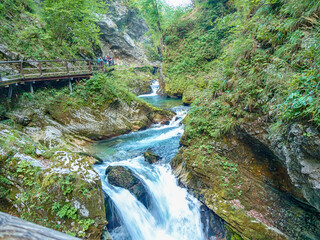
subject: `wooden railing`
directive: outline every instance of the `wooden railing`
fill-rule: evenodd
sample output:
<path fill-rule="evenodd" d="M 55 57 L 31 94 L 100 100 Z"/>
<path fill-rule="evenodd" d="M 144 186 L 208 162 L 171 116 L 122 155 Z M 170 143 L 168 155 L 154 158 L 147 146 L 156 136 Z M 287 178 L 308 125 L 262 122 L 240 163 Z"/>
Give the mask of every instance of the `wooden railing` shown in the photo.
<path fill-rule="evenodd" d="M 40 81 L 60 79 L 83 77 L 89 76 L 97 72 L 101 72 L 105 70 L 104 66 L 97 63 L 97 61 L 89 59 L 90 60 L 39 60 L 17 61 L 0 61 L 0 85 L 8 85 L 14 83 L 21 82 Z"/>

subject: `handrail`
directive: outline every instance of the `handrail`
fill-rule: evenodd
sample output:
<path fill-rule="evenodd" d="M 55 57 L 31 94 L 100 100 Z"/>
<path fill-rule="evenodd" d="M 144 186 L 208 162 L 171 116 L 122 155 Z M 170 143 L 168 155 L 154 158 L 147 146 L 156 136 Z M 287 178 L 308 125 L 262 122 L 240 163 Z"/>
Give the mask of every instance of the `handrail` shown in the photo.
<path fill-rule="evenodd" d="M 8 68 L 4 68 L 3 72 L 0 72 L 0 87 L 8 87 L 13 84 L 23 83 L 27 82 L 48 81 L 64 79 L 78 79 L 89 78 L 92 74 L 105 71 L 104 64 L 98 63 L 96 59 L 56 59 L 54 60 L 26 60 L 4 61 L 0 61 L 0 65 L 5 64 L 13 64 Z M 30 64 L 26 67 L 25 64 Z"/>
<path fill-rule="evenodd" d="M 97 60 L 93 59 L 63 59 L 59 60 L 22 60 L 6 61 L 0 61 L 0 64 L 17 63 L 22 63 L 20 62 L 27 63 L 31 63 L 36 62 L 34 63 L 43 62 L 41 63 L 46 62 L 71 62 L 84 61 L 88 62 L 89 61 L 95 62 Z"/>

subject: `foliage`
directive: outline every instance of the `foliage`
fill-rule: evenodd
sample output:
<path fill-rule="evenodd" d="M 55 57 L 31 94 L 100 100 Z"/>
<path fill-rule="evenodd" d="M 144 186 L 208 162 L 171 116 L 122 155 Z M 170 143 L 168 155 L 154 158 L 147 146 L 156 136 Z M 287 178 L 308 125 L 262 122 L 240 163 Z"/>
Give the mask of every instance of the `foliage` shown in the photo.
<path fill-rule="evenodd" d="M 166 83 L 166 92 L 170 95 L 176 95 L 181 96 L 188 86 L 193 85 L 201 89 L 207 86 L 208 82 L 207 78 L 203 76 L 211 70 L 211 62 L 218 57 L 222 44 L 221 39 L 228 37 L 230 26 L 222 24 L 214 28 L 217 17 L 228 12 L 228 8 L 222 5 L 222 1 L 217 1 L 213 8 L 209 3 L 199 5 L 197 11 L 187 11 L 185 15 L 179 19 L 170 27 L 166 30 L 164 39 L 167 46 L 167 50 L 164 55 L 164 68 L 168 79 Z M 178 11 L 177 16 L 181 15 Z"/>
<path fill-rule="evenodd" d="M 16 173 L 17 177 L 23 180 L 23 183 L 27 186 L 32 186 L 36 184 L 36 175 L 39 170 L 39 168 L 33 167 L 31 162 L 28 162 L 24 160 L 20 161 L 19 161 L 16 167 Z"/>
<path fill-rule="evenodd" d="M 318 127 L 320 123 L 319 118 L 320 87 L 319 83 L 320 73 L 319 29 L 320 3 L 312 1 L 279 1 L 261 0 L 255 1 L 235 0 L 231 2 L 221 1 L 209 1 L 198 4 L 195 10 L 186 13 L 178 22 L 167 29 L 164 37 L 167 45 L 167 50 L 165 54 L 165 66 L 168 78 L 166 85 L 166 92 L 171 95 L 189 94 L 190 89 L 198 89 L 203 91 L 193 103 L 192 108 L 186 122 L 186 133 L 193 138 L 200 136 L 219 137 L 245 120 L 272 113 L 273 121 L 278 122 L 277 126 L 283 129 L 294 121 L 307 121 Z"/>
<path fill-rule="evenodd" d="M 0 3 L 0 38 L 3 43 L 16 52 L 23 54 L 25 58 L 47 59 L 66 58 L 76 58 L 77 55 L 82 54 L 89 56 L 94 56 L 94 50 L 98 49 L 100 45 L 98 41 L 99 31 L 94 22 L 100 14 L 106 11 L 106 4 L 99 0 L 68 0 L 54 1 L 48 0 L 38 3 L 32 0 L 5 0 Z"/>
<path fill-rule="evenodd" d="M 77 51 L 84 53 L 91 53 L 94 45 L 99 45 L 99 29 L 95 23 L 98 19 L 99 14 L 105 13 L 105 3 L 101 0 L 62 0 L 58 1 L 52 0 L 45 0 L 43 3 L 42 16 L 47 24 L 47 28 L 50 29 L 49 34 L 52 38 L 56 38 L 61 46 L 64 42 L 72 48 L 78 48 Z"/>
<path fill-rule="evenodd" d="M 72 180 L 72 176 L 63 176 L 60 182 L 61 182 L 63 194 L 66 195 L 72 192 L 73 190 Z"/>
<path fill-rule="evenodd" d="M 52 206 L 52 211 L 57 213 L 56 214 L 61 218 L 64 218 L 71 219 L 75 220 L 77 217 L 77 209 L 73 207 L 72 207 L 70 203 L 66 203 L 66 204 L 62 206 L 58 203 L 54 203 Z"/>

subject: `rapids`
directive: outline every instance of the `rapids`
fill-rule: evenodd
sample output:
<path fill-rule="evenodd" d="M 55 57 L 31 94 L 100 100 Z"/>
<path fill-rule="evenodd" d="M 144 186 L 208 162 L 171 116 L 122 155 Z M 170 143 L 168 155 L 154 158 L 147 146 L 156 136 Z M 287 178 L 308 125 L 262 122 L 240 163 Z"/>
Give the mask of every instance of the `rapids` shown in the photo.
<path fill-rule="evenodd" d="M 139 96 L 150 102 L 159 106 L 171 107 L 172 110 L 176 112 L 176 116 L 172 119 L 168 125 L 154 125 L 145 130 L 131 133 L 100 142 L 94 146 L 95 151 L 104 159 L 103 165 L 96 165 L 95 168 L 101 177 L 104 192 L 109 196 L 109 200 L 112 207 L 112 215 L 116 215 L 119 223 L 109 230 L 114 240 L 204 240 L 203 225 L 201 221 L 200 204 L 198 200 L 192 196 L 183 188 L 179 187 L 176 179 L 172 172 L 169 162 L 177 153 L 179 146 L 179 141 L 183 133 L 183 126 L 182 121 L 188 111 L 188 107 L 180 106 L 182 101 L 176 100 L 173 101 L 157 95 L 156 92 L 159 85 L 156 81 L 152 86 L 153 93 Z M 141 180 L 147 191 L 150 199 L 150 203 L 147 209 L 129 190 L 110 185 L 105 174 L 106 167 L 111 166 L 123 166 L 129 169 Z M 143 154 L 147 149 L 151 149 L 155 153 L 161 156 L 161 160 L 154 164 L 150 164 L 145 161 Z"/>

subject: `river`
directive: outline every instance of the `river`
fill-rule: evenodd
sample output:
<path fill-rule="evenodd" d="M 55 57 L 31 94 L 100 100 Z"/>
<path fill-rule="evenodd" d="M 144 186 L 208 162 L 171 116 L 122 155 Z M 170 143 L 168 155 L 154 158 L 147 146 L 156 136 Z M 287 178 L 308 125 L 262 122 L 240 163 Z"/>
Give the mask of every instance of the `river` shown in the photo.
<path fill-rule="evenodd" d="M 145 130 L 127 134 L 97 143 L 93 148 L 104 160 L 103 165 L 96 165 L 95 169 L 101 177 L 104 192 L 109 196 L 109 207 L 111 204 L 111 211 L 108 215 L 118 220 L 112 226 L 108 226 L 111 234 L 114 240 L 205 240 L 204 228 L 201 220 L 200 205 L 199 201 L 188 193 L 185 189 L 178 186 L 177 180 L 173 174 L 169 162 L 177 153 L 179 146 L 179 141 L 184 131 L 182 121 L 188 111 L 188 107 L 182 106 L 181 100 L 170 99 L 156 94 L 158 86 L 157 81 L 151 85 L 153 92 L 150 94 L 138 96 L 157 106 L 165 108 L 171 108 L 177 115 L 170 121 L 169 125 L 164 125 L 156 124 Z M 105 173 L 107 166 L 124 166 L 132 171 L 142 182 L 148 193 L 150 203 L 147 207 L 135 197 L 132 193 L 125 189 L 109 184 Z M 157 163 L 150 164 L 144 160 L 143 153 L 148 149 L 162 157 Z"/>

